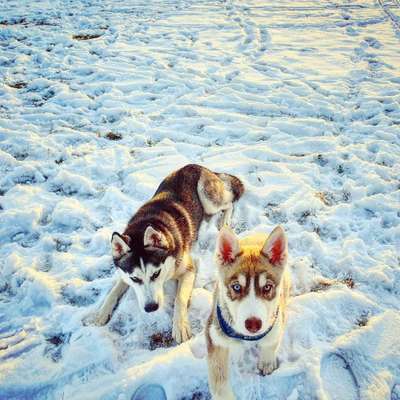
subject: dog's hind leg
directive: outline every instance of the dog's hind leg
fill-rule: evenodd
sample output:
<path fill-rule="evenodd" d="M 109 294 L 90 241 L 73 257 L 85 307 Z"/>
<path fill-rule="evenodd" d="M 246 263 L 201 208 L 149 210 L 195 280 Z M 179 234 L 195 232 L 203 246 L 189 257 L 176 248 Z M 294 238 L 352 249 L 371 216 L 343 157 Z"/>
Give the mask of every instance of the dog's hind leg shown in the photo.
<path fill-rule="evenodd" d="M 230 203 L 230 206 L 224 210 L 223 211 L 222 217 L 220 219 L 218 225 L 218 229 L 220 229 L 225 226 L 226 226 L 230 227 L 233 210 L 233 205 L 234 204 Z"/>
<path fill-rule="evenodd" d="M 224 182 L 225 191 L 229 192 L 232 199 L 232 201 L 226 204 L 226 205 L 223 209 L 223 214 L 221 219 L 220 219 L 218 228 L 220 229 L 224 226 L 230 226 L 232 217 L 233 209 L 233 203 L 237 201 L 242 195 L 244 191 L 244 186 L 240 179 L 232 175 L 223 173 L 219 173 L 215 174 Z"/>
<path fill-rule="evenodd" d="M 234 202 L 238 200 L 243 194 L 245 189 L 243 184 L 240 179 L 233 175 L 228 174 L 224 173 L 216 173 L 216 174 L 224 183 L 225 189 L 231 193 L 232 195 L 232 202 Z"/>
<path fill-rule="evenodd" d="M 233 208 L 233 202 L 237 201 L 243 193 L 244 187 L 240 180 L 232 175 L 220 173 L 213 173 L 209 171 L 203 171 L 199 179 L 197 189 L 198 195 L 206 215 L 213 215 L 223 211 L 223 214 L 218 223 L 220 229 L 224 225 L 230 225 Z"/>
<path fill-rule="evenodd" d="M 181 343 L 191 338 L 191 332 L 190 323 L 188 317 L 188 305 L 191 297 L 196 274 L 196 267 L 189 255 L 185 255 L 182 260 L 182 264 L 179 269 L 183 268 L 184 272 L 178 277 L 178 285 L 174 308 L 173 326 L 172 335 L 177 343 Z"/>
<path fill-rule="evenodd" d="M 129 287 L 123 280 L 119 280 L 110 291 L 100 309 L 94 317 L 91 322 L 92 322 L 96 325 L 101 326 L 105 325 L 110 319 L 114 311 L 122 297 L 126 292 Z"/>

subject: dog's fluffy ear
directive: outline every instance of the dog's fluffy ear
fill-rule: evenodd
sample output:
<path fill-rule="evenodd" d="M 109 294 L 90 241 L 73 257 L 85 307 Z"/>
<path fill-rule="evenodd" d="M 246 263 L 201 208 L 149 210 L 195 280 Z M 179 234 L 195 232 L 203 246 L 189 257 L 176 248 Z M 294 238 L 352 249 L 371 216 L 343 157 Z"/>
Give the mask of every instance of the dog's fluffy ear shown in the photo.
<path fill-rule="evenodd" d="M 287 238 L 285 233 L 282 227 L 277 226 L 272 232 L 267 239 L 261 251 L 261 252 L 268 260 L 271 265 L 280 267 L 284 267 L 287 261 L 288 254 L 287 245 Z"/>
<path fill-rule="evenodd" d="M 148 226 L 145 231 L 144 236 L 144 240 L 143 238 L 145 248 L 150 248 L 163 250 L 167 250 L 169 246 L 167 239 L 163 233 L 154 229 L 152 226 Z"/>
<path fill-rule="evenodd" d="M 114 232 L 111 239 L 112 253 L 114 259 L 119 259 L 130 251 L 131 249 L 129 245 L 130 243 L 130 237 L 127 235 L 120 235 L 119 233 L 115 232 Z"/>
<path fill-rule="evenodd" d="M 240 247 L 238 238 L 233 231 L 226 227 L 223 227 L 220 231 L 217 240 L 216 253 L 216 257 L 217 261 L 220 265 L 224 265 L 231 264 L 236 258 L 240 251 Z"/>

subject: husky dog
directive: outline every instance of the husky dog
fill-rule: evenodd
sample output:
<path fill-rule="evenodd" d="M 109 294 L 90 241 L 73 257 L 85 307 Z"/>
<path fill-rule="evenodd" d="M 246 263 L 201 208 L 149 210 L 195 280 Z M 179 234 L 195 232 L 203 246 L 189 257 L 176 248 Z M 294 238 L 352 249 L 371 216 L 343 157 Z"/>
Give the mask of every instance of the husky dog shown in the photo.
<path fill-rule="evenodd" d="M 269 236 L 260 234 L 239 240 L 233 232 L 227 228 L 222 228 L 217 239 L 216 260 L 218 267 L 218 276 L 216 289 L 214 295 L 213 308 L 206 327 L 206 333 L 210 390 L 215 400 L 230 400 L 235 398 L 229 383 L 229 350 L 235 346 L 240 346 L 245 341 L 257 343 L 260 353 L 258 367 L 262 375 L 269 374 L 277 368 L 277 351 L 282 337 L 285 320 L 285 309 L 289 294 L 290 281 L 286 268 L 287 256 L 287 240 L 283 229 L 278 225 Z"/>
<path fill-rule="evenodd" d="M 188 303 L 192 292 L 196 270 L 190 255 L 192 246 L 196 240 L 201 222 L 209 216 L 223 211 L 223 224 L 229 224 L 234 202 L 240 198 L 244 190 L 243 183 L 236 177 L 228 174 L 216 173 L 198 165 L 190 164 L 172 173 L 163 180 L 152 198 L 140 208 L 130 220 L 123 233 L 113 233 L 111 243 L 113 259 L 121 278 L 112 289 L 98 313 L 94 322 L 99 326 L 107 323 L 121 298 L 130 286 L 134 289 L 141 308 L 148 312 L 153 312 L 162 307 L 164 300 L 163 284 L 170 279 L 175 279 L 179 282 L 175 301 L 172 334 L 178 344 L 190 338 L 191 334 L 187 313 Z"/>

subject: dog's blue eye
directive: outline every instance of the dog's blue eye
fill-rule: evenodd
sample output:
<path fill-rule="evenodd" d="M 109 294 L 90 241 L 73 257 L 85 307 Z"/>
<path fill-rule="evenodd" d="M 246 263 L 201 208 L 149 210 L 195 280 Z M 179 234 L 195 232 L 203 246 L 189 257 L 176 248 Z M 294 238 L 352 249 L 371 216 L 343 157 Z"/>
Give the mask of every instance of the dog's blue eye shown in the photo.
<path fill-rule="evenodd" d="M 241 291 L 241 285 L 237 283 L 235 284 L 233 284 L 232 287 L 233 290 L 238 293 Z"/>
<path fill-rule="evenodd" d="M 143 281 L 140 279 L 136 277 L 131 277 L 131 280 L 135 283 L 139 284 L 143 284 Z"/>

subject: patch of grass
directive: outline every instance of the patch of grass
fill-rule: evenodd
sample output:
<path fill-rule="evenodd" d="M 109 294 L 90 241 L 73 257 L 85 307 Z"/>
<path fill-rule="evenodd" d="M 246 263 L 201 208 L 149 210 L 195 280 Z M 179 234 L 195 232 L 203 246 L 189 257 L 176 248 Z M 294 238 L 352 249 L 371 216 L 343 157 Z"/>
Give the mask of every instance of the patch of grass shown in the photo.
<path fill-rule="evenodd" d="M 359 327 L 363 327 L 367 325 L 369 321 L 370 316 L 370 312 L 368 311 L 366 311 L 362 313 L 356 321 L 356 323 Z"/>
<path fill-rule="evenodd" d="M 349 287 L 351 289 L 353 289 L 355 287 L 355 283 L 352 277 L 349 275 L 339 281 Z"/>
<path fill-rule="evenodd" d="M 315 212 L 312 210 L 307 210 L 303 212 L 302 212 L 300 216 L 297 220 L 297 222 L 301 225 L 305 225 L 309 218 L 309 217 L 314 216 L 315 216 Z"/>
<path fill-rule="evenodd" d="M 117 140 L 121 140 L 123 138 L 121 134 L 117 133 L 109 132 L 105 135 L 105 139 L 106 138 L 110 140 L 116 141 Z"/>
<path fill-rule="evenodd" d="M 157 143 L 150 138 L 149 137 L 146 141 L 147 146 L 150 147 L 154 147 Z"/>
<path fill-rule="evenodd" d="M 33 20 L 29 21 L 24 17 L 17 17 L 19 18 L 14 18 L 10 20 L 2 20 L 0 21 L 0 25 L 9 26 L 18 25 L 22 25 L 26 26 L 30 25 L 43 26 L 57 26 L 57 24 L 50 22 L 47 21 L 43 19 Z"/>
<path fill-rule="evenodd" d="M 310 290 L 311 292 L 315 292 L 324 291 L 328 289 L 333 285 L 332 281 L 325 279 L 315 282 L 314 286 L 312 286 Z"/>
<path fill-rule="evenodd" d="M 180 399 L 181 400 L 211 400 L 211 396 L 210 393 L 202 392 L 200 390 L 196 390 L 196 391 Z"/>
<path fill-rule="evenodd" d="M 149 350 L 154 350 L 161 347 L 170 347 L 174 344 L 174 340 L 172 337 L 171 333 L 163 332 L 159 332 L 161 333 L 156 333 L 150 336 Z"/>
<path fill-rule="evenodd" d="M 351 193 L 347 191 L 344 191 L 340 193 L 334 193 L 326 191 L 321 191 L 323 192 L 317 192 L 316 191 L 315 196 L 319 199 L 327 206 L 332 206 L 339 203 L 339 202 L 343 202 L 347 203 L 347 202 L 351 201 Z"/>
<path fill-rule="evenodd" d="M 18 81 L 16 82 L 8 82 L 7 85 L 12 88 L 19 89 L 25 88 L 27 87 L 27 83 L 22 81 Z"/>
<path fill-rule="evenodd" d="M 339 164 L 336 168 L 336 170 L 339 175 L 343 175 L 345 171 L 343 165 Z"/>
<path fill-rule="evenodd" d="M 315 196 L 319 199 L 327 206 L 331 206 L 335 204 L 336 202 L 334 197 L 332 193 L 328 192 L 324 191 L 326 192 L 317 192 L 316 191 Z"/>
<path fill-rule="evenodd" d="M 11 25 L 26 24 L 27 22 L 26 18 L 22 17 L 21 18 L 17 18 L 12 20 L 2 20 L 0 21 L 0 25 L 7 25 L 5 26 Z"/>
<path fill-rule="evenodd" d="M 56 245 L 56 249 L 58 252 L 62 252 L 64 253 L 69 251 L 67 250 L 71 247 L 72 243 L 71 242 L 63 241 L 59 240 L 61 239 L 54 239 L 55 245 Z"/>
<path fill-rule="evenodd" d="M 346 285 L 347 286 L 351 289 L 355 288 L 355 283 L 353 279 L 350 275 L 348 275 L 340 279 L 331 279 L 323 278 L 318 281 L 311 287 L 310 291 L 313 292 L 324 291 L 328 289 L 332 286 L 336 286 L 336 285 L 341 283 Z"/>
<path fill-rule="evenodd" d="M 290 154 L 290 156 L 297 157 L 302 158 L 300 157 L 305 157 L 305 154 L 303 153 L 292 153 L 294 154 Z"/>
<path fill-rule="evenodd" d="M 71 333 L 61 333 L 50 337 L 46 338 L 46 341 L 57 346 L 62 345 L 60 344 L 68 343 L 71 336 Z"/>
<path fill-rule="evenodd" d="M 96 39 L 102 36 L 102 34 L 77 34 L 72 36 L 72 38 L 76 40 L 81 40 L 81 41 L 85 40 L 89 40 Z"/>
<path fill-rule="evenodd" d="M 269 202 L 271 203 L 267 203 L 264 209 L 264 215 L 272 221 L 272 222 L 282 224 L 288 222 L 288 220 L 285 213 L 280 209 L 278 204 Z"/>
<path fill-rule="evenodd" d="M 321 154 L 318 154 L 317 158 L 316 156 L 315 162 L 319 165 L 323 167 L 324 166 L 328 164 L 328 160 Z"/>
<path fill-rule="evenodd" d="M 44 354 L 48 356 L 55 362 L 59 362 L 62 357 L 63 347 L 65 345 L 69 343 L 71 335 L 71 333 L 61 333 L 53 336 L 47 337 L 46 340 L 48 344 L 45 349 Z"/>

